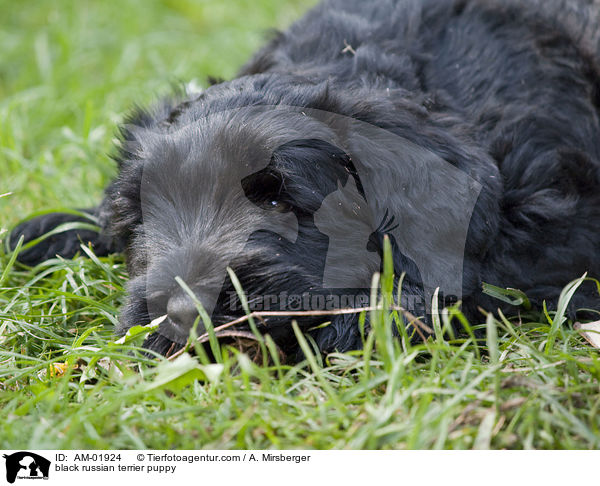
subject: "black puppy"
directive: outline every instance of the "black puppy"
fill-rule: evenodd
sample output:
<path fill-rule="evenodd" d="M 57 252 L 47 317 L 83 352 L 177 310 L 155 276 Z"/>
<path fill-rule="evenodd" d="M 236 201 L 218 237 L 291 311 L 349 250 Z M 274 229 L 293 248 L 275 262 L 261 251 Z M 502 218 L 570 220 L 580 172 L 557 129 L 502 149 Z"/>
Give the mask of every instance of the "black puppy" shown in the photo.
<path fill-rule="evenodd" d="M 97 254 L 125 250 L 130 274 L 129 301 L 122 313 L 119 332 L 167 314 L 159 330 L 145 345 L 161 353 L 184 342 L 197 315 L 196 306 L 174 278 L 179 276 L 199 298 L 218 325 L 243 313 L 226 269 L 231 266 L 256 309 L 327 309 L 367 303 L 372 273 L 380 269 L 385 233 L 391 236 L 395 273 L 406 274 L 401 288 L 409 310 L 427 312 L 435 288 L 462 301 L 466 315 L 477 319 L 477 307 L 497 307 L 482 294 L 481 282 L 522 289 L 535 305 L 555 302 L 564 285 L 585 273 L 600 275 L 600 159 L 598 21 L 597 5 L 591 1 L 537 0 L 327 0 L 284 33 L 279 34 L 242 69 L 237 79 L 212 86 L 200 95 L 166 102 L 150 111 L 138 111 L 124 124 L 118 158 L 120 172 L 99 207 L 88 211 L 97 217 L 103 232 L 61 232 L 20 255 L 22 262 L 33 264 L 56 255 L 73 256 L 80 241 L 93 243 Z M 310 331 L 323 351 L 346 350 L 360 346 L 357 318 L 335 315 L 328 326 Z M 13 246 L 21 233 L 29 240 L 75 217 L 52 214 L 23 224 L 10 236 Z M 288 318 L 267 318 L 265 328 L 284 349 L 292 349 L 295 342 Z M 572 301 L 573 308 L 600 308 L 596 289 L 584 285 Z M 323 317 L 299 319 L 306 331 Z"/>

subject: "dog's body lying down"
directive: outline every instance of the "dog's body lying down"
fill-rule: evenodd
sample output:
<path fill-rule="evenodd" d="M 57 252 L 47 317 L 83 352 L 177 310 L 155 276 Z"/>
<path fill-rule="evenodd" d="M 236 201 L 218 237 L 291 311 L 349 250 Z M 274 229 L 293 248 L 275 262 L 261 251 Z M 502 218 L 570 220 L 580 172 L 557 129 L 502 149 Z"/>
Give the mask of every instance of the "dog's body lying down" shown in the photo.
<path fill-rule="evenodd" d="M 33 264 L 56 255 L 73 256 L 81 242 L 91 242 L 98 254 L 125 250 L 130 274 L 129 296 L 118 333 L 167 313 L 168 317 L 145 345 L 163 354 L 184 341 L 197 315 L 196 307 L 173 278 L 179 275 L 200 298 L 211 302 L 213 321 L 220 324 L 240 314 L 231 310 L 233 288 L 223 274 L 225 267 L 232 267 L 252 302 L 262 295 L 302 295 L 324 291 L 324 269 L 339 280 L 337 287 L 368 296 L 371 277 L 381 261 L 350 262 L 350 250 L 362 246 L 351 226 L 360 218 L 368 256 L 382 256 L 383 234 L 399 230 L 393 250 L 395 274 L 405 273 L 403 292 L 427 299 L 440 280 L 458 279 L 464 312 L 476 319 L 478 305 L 491 310 L 500 304 L 483 296 L 481 282 L 522 289 L 537 307 L 545 300 L 551 305 L 568 282 L 585 274 L 600 276 L 600 84 L 597 45 L 598 6 L 594 1 L 414 0 L 331 0 L 323 3 L 257 53 L 234 80 L 211 86 L 205 92 L 134 114 L 125 126 L 118 160 L 121 171 L 98 208 L 89 211 L 98 217 L 103 232 L 62 232 L 20 255 L 22 262 Z M 356 316 L 336 315 L 328 326 L 310 331 L 323 352 L 361 346 Z M 401 149 L 369 145 L 369 137 L 350 126 L 342 137 L 332 121 L 334 115 L 377 127 L 405 142 L 412 161 L 407 167 Z M 329 217 L 330 235 L 318 223 L 318 213 L 330 196 L 350 183 L 354 189 L 353 209 Z M 455 180 L 445 187 L 446 173 L 435 175 L 431 165 L 414 166 L 424 152 L 473 181 L 473 207 Z M 13 232 L 12 245 L 21 233 L 29 240 L 73 217 L 57 214 L 26 222 Z M 288 318 L 269 318 L 264 327 L 284 349 L 292 349 L 295 341 Z M 468 218 L 457 267 L 443 250 L 452 226 Z M 585 284 L 572 300 L 573 308 L 600 309 L 596 289 Z M 293 216 L 294 236 L 282 237 L 267 221 L 273 214 Z M 420 214 L 425 218 L 444 217 L 430 226 L 440 234 L 413 234 Z M 248 169 L 249 149 L 265 152 L 267 163 Z M 239 113 L 248 107 L 293 107 L 286 116 L 273 115 L 273 110 Z M 425 187 L 431 196 L 410 200 L 411 188 Z M 298 320 L 306 331 L 324 317 Z M 326 259 L 335 239 L 338 258 Z M 361 199 L 369 209 L 368 217 L 359 212 Z M 217 287 L 220 296 L 208 296 Z"/>

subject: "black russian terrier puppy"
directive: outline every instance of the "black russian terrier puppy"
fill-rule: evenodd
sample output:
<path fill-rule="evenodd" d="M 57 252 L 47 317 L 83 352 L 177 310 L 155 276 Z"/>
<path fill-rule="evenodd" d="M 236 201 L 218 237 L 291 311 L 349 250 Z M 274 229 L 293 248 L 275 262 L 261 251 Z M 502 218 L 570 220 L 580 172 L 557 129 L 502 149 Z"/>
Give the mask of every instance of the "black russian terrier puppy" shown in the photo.
<path fill-rule="evenodd" d="M 118 333 L 166 314 L 158 332 L 148 339 L 145 346 L 163 354 L 184 343 L 198 314 L 195 304 L 175 277 L 180 277 L 195 294 L 218 325 L 243 313 L 226 267 L 232 268 L 255 310 L 316 310 L 368 304 L 372 276 L 381 266 L 385 233 L 390 236 L 395 274 L 403 274 L 401 302 L 416 314 L 428 314 L 432 297 L 460 299 L 466 315 L 477 320 L 479 306 L 492 310 L 500 304 L 482 293 L 482 282 L 524 290 L 534 305 L 556 302 L 563 286 L 586 273 L 600 277 L 600 73 L 598 43 L 599 8 L 593 0 L 326 0 L 259 51 L 234 80 L 213 85 L 199 95 L 188 94 L 147 111 L 137 110 L 123 126 L 118 158 L 120 172 L 99 207 L 86 211 L 98 220 L 102 231 L 65 231 L 20 254 L 20 261 L 32 265 L 57 255 L 72 257 L 82 243 L 91 242 L 97 254 L 125 251 L 130 275 L 129 302 L 123 310 Z M 356 349 L 361 343 L 356 315 L 334 315 L 329 326 L 314 328 L 324 317 L 303 317 L 298 321 L 324 351 Z M 26 222 L 12 232 L 12 247 L 22 233 L 28 241 L 76 217 L 56 213 Z M 293 350 L 295 341 L 288 317 L 268 317 L 260 326 L 285 350 Z M 596 286 L 584 284 L 572 300 L 573 309 L 600 309 Z"/>

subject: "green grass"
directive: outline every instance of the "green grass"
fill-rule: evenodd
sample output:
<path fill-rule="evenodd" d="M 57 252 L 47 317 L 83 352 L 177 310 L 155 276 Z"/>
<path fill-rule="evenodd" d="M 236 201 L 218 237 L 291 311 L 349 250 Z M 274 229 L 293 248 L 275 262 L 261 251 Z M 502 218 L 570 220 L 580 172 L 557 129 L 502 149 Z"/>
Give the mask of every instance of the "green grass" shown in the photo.
<path fill-rule="evenodd" d="M 308 360 L 295 366 L 278 364 L 275 352 L 269 361 L 255 363 L 234 348 L 220 348 L 221 363 L 213 364 L 186 355 L 174 362 L 141 356 L 138 347 L 143 336 L 132 337 L 130 343 L 117 343 L 112 331 L 124 298 L 125 269 L 119 257 L 49 261 L 33 269 L 22 268 L 0 251 L 0 449 L 55 448 L 489 448 L 600 448 L 600 361 L 597 350 L 591 348 L 559 312 L 546 315 L 524 312 L 510 320 L 495 311 L 471 326 L 485 336 L 476 344 L 472 338 L 444 333 L 450 319 L 461 315 L 454 309 L 440 311 L 437 336 L 415 346 L 404 339 L 390 339 L 391 327 L 402 323 L 395 312 L 373 313 L 374 328 L 365 338 L 365 351 L 323 357 L 311 352 L 311 341 L 298 334 Z M 46 2 L 0 2 L 0 194 L 0 218 L 0 228 L 7 228 L 32 211 L 56 206 L 83 207 L 95 204 L 115 169 L 108 156 L 115 126 L 133 102 L 146 103 L 169 91 L 171 84 L 196 78 L 201 85 L 207 75 L 230 77 L 261 42 L 266 28 L 286 25 L 303 11 L 312 1 L 208 1 Z M 383 304 L 390 303 L 390 273 L 383 276 Z M 565 293 L 559 309 L 569 300 Z"/>

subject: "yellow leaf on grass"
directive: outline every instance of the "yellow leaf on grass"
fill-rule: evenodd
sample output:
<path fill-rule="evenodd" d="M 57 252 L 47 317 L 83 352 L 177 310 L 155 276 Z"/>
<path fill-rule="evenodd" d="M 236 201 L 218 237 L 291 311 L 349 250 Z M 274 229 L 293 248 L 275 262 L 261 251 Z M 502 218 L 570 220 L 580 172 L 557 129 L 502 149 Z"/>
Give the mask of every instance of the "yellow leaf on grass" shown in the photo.
<path fill-rule="evenodd" d="M 575 323 L 574 326 L 575 329 L 580 331 L 584 338 L 594 347 L 600 349 L 600 321 L 595 321 L 587 324 Z"/>
<path fill-rule="evenodd" d="M 65 373 L 68 366 L 68 363 L 67 363 L 56 362 L 51 365 L 50 366 L 51 375 L 54 376 L 61 376 Z"/>

